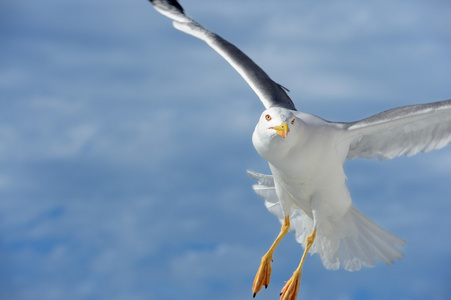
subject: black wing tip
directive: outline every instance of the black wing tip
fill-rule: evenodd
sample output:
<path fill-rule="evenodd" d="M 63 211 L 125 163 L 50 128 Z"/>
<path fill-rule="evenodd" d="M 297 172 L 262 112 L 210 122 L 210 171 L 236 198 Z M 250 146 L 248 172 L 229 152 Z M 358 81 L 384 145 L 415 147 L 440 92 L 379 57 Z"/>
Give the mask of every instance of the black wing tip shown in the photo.
<path fill-rule="evenodd" d="M 183 14 L 184 14 L 184 10 L 182 6 L 179 4 L 177 0 L 149 0 L 152 4 L 153 5 L 157 5 L 162 3 L 168 5 L 166 6 L 171 6 L 175 8 L 180 12 Z"/>

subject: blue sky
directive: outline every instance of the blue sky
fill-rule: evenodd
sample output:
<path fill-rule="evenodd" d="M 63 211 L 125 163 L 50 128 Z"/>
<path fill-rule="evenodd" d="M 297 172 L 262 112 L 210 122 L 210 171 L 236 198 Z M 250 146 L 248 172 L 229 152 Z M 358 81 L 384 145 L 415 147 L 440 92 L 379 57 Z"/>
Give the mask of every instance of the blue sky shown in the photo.
<path fill-rule="evenodd" d="M 251 284 L 261 258 L 279 231 L 279 222 L 265 210 L 262 200 L 253 193 L 246 169 L 267 172 L 269 168 L 252 147 L 251 134 L 263 107 L 252 91 L 233 69 L 203 43 L 172 28 L 170 21 L 156 12 L 147 1 L 9 0 L 0 3 L 0 260 L 0 299 L 251 299 Z M 181 2 L 190 16 L 242 48 L 277 81 L 291 90 L 290 94 L 299 109 L 330 120 L 353 121 L 395 106 L 451 99 L 451 4 L 447 1 L 283 1 L 230 0 L 186 1 Z M 430 153 L 387 161 L 357 160 L 346 163 L 347 180 L 356 207 L 378 224 L 406 240 L 405 257 L 393 266 L 380 265 L 357 272 L 327 271 L 317 256 L 307 257 L 299 299 L 450 299 L 451 242 L 448 235 L 451 228 L 451 147 Z M 289 234 L 274 255 L 272 283 L 256 299 L 275 299 L 298 263 L 303 250 Z"/>

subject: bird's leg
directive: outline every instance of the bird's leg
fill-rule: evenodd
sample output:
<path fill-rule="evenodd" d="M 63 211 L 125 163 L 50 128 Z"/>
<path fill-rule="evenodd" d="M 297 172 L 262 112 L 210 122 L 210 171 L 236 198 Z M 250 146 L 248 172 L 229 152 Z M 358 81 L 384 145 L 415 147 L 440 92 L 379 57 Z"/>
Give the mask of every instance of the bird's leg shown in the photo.
<path fill-rule="evenodd" d="M 280 296 L 281 294 L 280 300 L 296 300 L 297 296 L 299 290 L 302 273 L 302 267 L 304 263 L 307 254 L 315 239 L 316 235 L 316 228 L 311 233 L 306 240 L 306 246 L 298 268 L 295 270 L 292 276 L 286 283 L 282 290 Z"/>
<path fill-rule="evenodd" d="M 270 282 L 271 269 L 271 265 L 273 254 L 276 248 L 283 237 L 287 234 L 290 227 L 290 223 L 289 216 L 286 216 L 281 227 L 280 232 L 275 240 L 266 254 L 262 257 L 260 265 L 254 280 L 252 289 L 253 291 L 253 297 L 257 296 L 256 295 L 261 289 L 264 285 L 266 289 Z"/>

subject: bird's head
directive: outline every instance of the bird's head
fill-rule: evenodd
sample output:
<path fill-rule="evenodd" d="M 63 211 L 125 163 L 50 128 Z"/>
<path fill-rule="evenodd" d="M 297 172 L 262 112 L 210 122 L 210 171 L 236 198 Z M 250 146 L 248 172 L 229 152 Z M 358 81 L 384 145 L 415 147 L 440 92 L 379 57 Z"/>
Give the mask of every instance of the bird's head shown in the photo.
<path fill-rule="evenodd" d="M 261 156 L 267 159 L 269 159 L 268 155 L 279 153 L 280 154 L 290 149 L 296 139 L 299 122 L 294 114 L 294 111 L 279 107 L 273 107 L 264 111 L 260 117 L 259 121 L 254 131 L 253 138 L 253 142 L 254 146 Z"/>

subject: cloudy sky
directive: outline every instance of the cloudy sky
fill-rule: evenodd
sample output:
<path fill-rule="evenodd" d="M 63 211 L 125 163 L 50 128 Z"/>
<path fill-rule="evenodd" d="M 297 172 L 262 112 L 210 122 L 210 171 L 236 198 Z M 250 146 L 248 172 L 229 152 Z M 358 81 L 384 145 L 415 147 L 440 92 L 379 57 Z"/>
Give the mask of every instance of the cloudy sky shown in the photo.
<path fill-rule="evenodd" d="M 264 209 L 262 200 L 253 193 L 246 169 L 268 172 L 266 162 L 258 156 L 251 144 L 252 131 L 264 106 L 234 70 L 202 42 L 173 29 L 170 21 L 156 12 L 146 0 L 65 0 L 7 0 L 0 3 L 0 299 L 251 299 L 251 285 L 260 260 L 280 229 L 278 221 Z M 330 120 L 353 121 L 396 106 L 451 99 L 451 4 L 445 0 L 360 1 L 356 0 L 333 1 L 182 0 L 187 14 L 237 45 L 265 69 L 273 79 L 289 88 L 297 108 Z M 430 153 L 387 161 L 357 160 L 346 163 L 347 181 L 356 207 L 378 224 L 406 240 L 405 257 L 393 266 L 378 265 L 358 272 L 326 271 L 317 256 L 307 257 L 299 299 L 449 299 L 451 295 L 451 242 L 448 235 L 451 229 L 451 147 Z M 276 299 L 283 285 L 297 265 L 303 250 L 289 234 L 275 253 L 271 285 L 256 297 L 261 300 Z"/>

